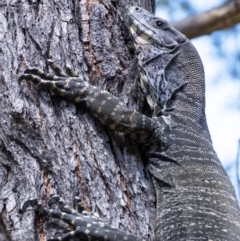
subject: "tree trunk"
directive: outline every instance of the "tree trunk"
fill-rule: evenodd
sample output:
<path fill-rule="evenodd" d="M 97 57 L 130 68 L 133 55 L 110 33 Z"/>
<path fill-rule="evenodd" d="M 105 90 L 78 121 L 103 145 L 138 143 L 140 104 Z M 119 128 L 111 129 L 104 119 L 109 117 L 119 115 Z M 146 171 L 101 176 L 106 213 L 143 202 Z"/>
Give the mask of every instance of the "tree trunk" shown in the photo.
<path fill-rule="evenodd" d="M 0 240 L 3 241 L 10 241 L 10 239 L 9 235 L 6 230 L 6 228 L 3 222 L 2 217 L 1 215 L 0 218 Z"/>
<path fill-rule="evenodd" d="M 142 110 L 144 106 L 142 95 L 137 84 L 138 77 L 135 73 L 134 51 L 129 33 L 122 19 L 126 19 L 124 6 L 136 4 L 154 12 L 154 0 L 120 0 L 116 1 L 102 0 L 74 0 L 12 1 L 2 0 L 0 6 L 0 211 L 11 236 L 12 240 L 45 240 L 56 233 L 60 234 L 67 231 L 56 224 L 55 220 L 44 220 L 29 209 L 22 215 L 18 213 L 20 207 L 27 199 L 38 198 L 46 204 L 52 194 L 60 194 L 72 207 L 72 201 L 75 196 L 80 196 L 83 200 L 88 211 L 98 212 L 105 222 L 133 233 L 152 238 L 155 208 L 154 193 L 151 180 L 145 167 L 144 158 L 137 145 L 118 133 L 108 130 L 101 125 L 81 106 L 57 97 L 52 97 L 46 92 L 38 92 L 32 84 L 24 82 L 20 87 L 16 81 L 27 67 L 37 67 L 47 71 L 44 60 L 51 58 L 63 67 L 68 62 L 92 84 L 100 86 L 117 96 L 126 103 L 129 107 Z"/>

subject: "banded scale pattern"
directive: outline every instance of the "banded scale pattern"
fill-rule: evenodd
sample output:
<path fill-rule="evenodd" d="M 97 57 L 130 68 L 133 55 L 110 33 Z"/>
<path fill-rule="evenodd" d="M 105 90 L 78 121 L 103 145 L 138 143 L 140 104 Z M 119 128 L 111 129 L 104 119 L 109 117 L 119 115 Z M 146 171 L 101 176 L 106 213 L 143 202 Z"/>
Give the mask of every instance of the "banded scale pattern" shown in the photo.
<path fill-rule="evenodd" d="M 126 133 L 139 142 L 148 159 L 148 167 L 153 179 L 156 192 L 157 206 L 155 241 L 185 241 L 190 240 L 205 241 L 235 241 L 240 240 L 240 210 L 233 187 L 213 148 L 211 138 L 208 130 L 205 113 L 205 82 L 203 66 L 200 58 L 195 48 L 185 36 L 172 27 L 163 19 L 157 18 L 147 11 L 138 7 L 130 7 L 128 24 L 134 40 L 141 76 L 140 85 L 152 111 L 152 118 L 147 117 L 135 111 L 131 110 L 115 97 L 107 92 L 91 85 L 76 75 L 74 71 L 67 67 L 67 74 L 49 59 L 47 63 L 55 72 L 56 76 L 46 74 L 37 69 L 29 69 L 19 78 L 19 82 L 25 79 L 36 84 L 38 89 L 48 90 L 52 93 L 85 105 L 92 115 L 104 125 L 113 130 Z M 91 218 L 87 221 L 80 216 L 60 215 L 57 211 L 49 211 L 35 201 L 26 201 L 24 210 L 30 205 L 35 206 L 42 214 L 59 218 L 64 220 L 75 227 L 75 231 L 57 240 L 69 240 L 70 236 L 80 237 L 84 241 L 95 237 L 94 230 L 99 231 L 96 240 L 143 240 L 140 238 L 107 226 L 108 233 L 98 221 L 92 227 L 91 232 L 86 235 L 86 225 L 95 223 Z M 62 208 L 68 214 L 68 209 Z M 80 218 L 81 222 L 76 222 Z"/>
<path fill-rule="evenodd" d="M 67 65 L 67 70 L 68 74 L 61 70 L 59 66 L 55 64 L 52 60 L 47 60 L 46 63 L 51 68 L 52 68 L 56 75 L 51 75 L 43 73 L 41 70 L 35 68 L 27 69 L 22 76 L 18 79 L 19 85 L 25 79 L 36 84 L 38 90 L 49 90 L 54 95 L 58 95 L 74 101 L 77 103 L 81 103 L 85 105 L 92 115 L 100 121 L 104 125 L 113 130 L 129 134 L 134 139 L 140 139 L 147 143 L 146 136 L 153 132 L 158 124 L 156 121 L 134 110 L 130 110 L 126 105 L 117 98 L 108 92 L 89 84 L 80 77 L 75 76 L 76 72 Z"/>
<path fill-rule="evenodd" d="M 40 201 L 36 199 L 32 199 L 25 202 L 21 208 L 21 212 L 23 212 L 30 206 L 34 206 L 38 213 L 45 216 L 48 216 L 63 220 L 64 221 L 75 228 L 75 230 L 67 233 L 61 237 L 57 237 L 48 239 L 48 241 L 66 241 L 72 238 L 76 237 L 82 240 L 95 241 L 119 240 L 138 241 L 144 241 L 144 240 L 132 234 L 128 234 L 120 229 L 116 229 L 110 226 L 105 224 L 101 218 L 95 213 L 89 213 L 83 210 L 81 206 L 81 201 L 77 196 L 74 200 L 74 204 L 77 206 L 77 210 L 70 208 L 62 198 L 57 195 L 53 195 L 49 201 L 49 205 L 56 204 L 58 205 L 61 211 L 50 209 L 45 208 Z"/>

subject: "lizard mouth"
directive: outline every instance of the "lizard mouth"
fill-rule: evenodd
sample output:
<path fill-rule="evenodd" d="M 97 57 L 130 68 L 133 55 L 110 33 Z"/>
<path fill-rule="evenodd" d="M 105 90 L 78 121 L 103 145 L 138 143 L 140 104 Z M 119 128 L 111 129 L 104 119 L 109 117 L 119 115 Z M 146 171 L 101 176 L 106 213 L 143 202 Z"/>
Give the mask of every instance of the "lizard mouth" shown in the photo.
<path fill-rule="evenodd" d="M 144 16 L 145 18 L 141 17 L 141 11 L 143 10 L 137 7 L 130 7 L 128 13 L 128 18 L 129 16 L 128 22 L 129 28 L 132 35 L 132 38 L 136 45 L 153 45 L 153 43 L 157 44 L 160 48 L 166 51 L 173 50 L 178 44 L 165 33 L 164 30 L 159 30 L 154 31 L 154 28 L 150 26 L 150 24 L 155 17 L 146 17 L 149 19 L 145 20 L 146 16 Z M 139 14 L 136 14 L 136 10 L 137 12 Z M 139 18 L 138 19 L 138 15 L 140 15 Z"/>

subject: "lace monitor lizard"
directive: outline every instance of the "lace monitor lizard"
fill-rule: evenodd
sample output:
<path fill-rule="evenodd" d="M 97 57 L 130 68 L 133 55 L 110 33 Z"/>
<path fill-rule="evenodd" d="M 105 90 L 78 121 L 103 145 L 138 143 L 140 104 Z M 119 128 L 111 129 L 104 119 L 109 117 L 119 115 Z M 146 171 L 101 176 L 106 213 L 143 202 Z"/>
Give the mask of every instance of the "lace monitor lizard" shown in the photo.
<path fill-rule="evenodd" d="M 128 134 L 142 145 L 148 159 L 148 166 L 153 178 L 157 202 L 157 208 L 155 234 L 155 241 L 184 241 L 188 240 L 235 241 L 240 240 L 240 216 L 239 207 L 233 187 L 226 173 L 213 148 L 205 117 L 205 83 L 203 66 L 200 57 L 192 44 L 186 37 L 171 26 L 165 20 L 156 17 L 144 9 L 137 7 L 128 7 L 129 18 L 128 24 L 134 40 L 137 55 L 140 74 L 140 84 L 149 105 L 154 112 L 151 118 L 130 109 L 116 97 L 105 91 L 86 82 L 72 71 L 64 72 L 52 61 L 48 59 L 47 64 L 55 71 L 56 75 L 49 75 L 35 68 L 29 69 L 19 78 L 19 82 L 25 79 L 36 84 L 38 89 L 48 90 L 53 93 L 74 101 L 78 103 L 84 103 L 93 116 L 110 129 Z M 44 215 L 62 219 L 75 227 L 75 231 L 69 233 L 64 236 L 49 240 L 67 240 L 71 237 L 78 237 L 82 240 L 107 240 L 111 241 L 120 240 L 139 241 L 144 239 L 119 229 L 115 229 L 105 224 L 101 220 L 69 208 L 59 196 L 52 198 L 57 202 L 64 213 L 46 208 L 36 199 L 25 202 L 23 211 L 31 205 Z"/>

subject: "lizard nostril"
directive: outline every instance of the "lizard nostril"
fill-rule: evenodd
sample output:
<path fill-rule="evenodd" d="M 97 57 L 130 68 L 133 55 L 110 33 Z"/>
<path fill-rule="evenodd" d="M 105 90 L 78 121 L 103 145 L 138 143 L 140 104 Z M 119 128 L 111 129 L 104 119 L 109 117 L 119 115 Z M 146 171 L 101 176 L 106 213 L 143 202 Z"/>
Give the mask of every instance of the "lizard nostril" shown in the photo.
<path fill-rule="evenodd" d="M 135 10 L 138 11 L 141 9 L 138 7 L 136 7 Z"/>

